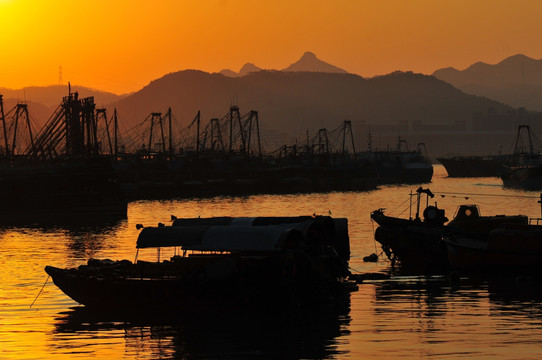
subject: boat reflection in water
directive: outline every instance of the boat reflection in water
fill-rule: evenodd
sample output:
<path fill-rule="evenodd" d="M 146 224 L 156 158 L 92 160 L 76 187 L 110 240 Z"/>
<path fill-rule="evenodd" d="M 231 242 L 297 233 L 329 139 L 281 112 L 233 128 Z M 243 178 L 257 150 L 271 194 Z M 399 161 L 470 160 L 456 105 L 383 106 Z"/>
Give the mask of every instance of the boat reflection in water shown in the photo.
<path fill-rule="evenodd" d="M 411 358 L 454 358 L 515 358 L 509 353 L 520 354 L 518 358 L 539 358 L 540 348 L 538 339 L 542 312 L 539 305 L 541 297 L 527 293 L 532 284 L 519 284 L 517 278 L 510 278 L 509 282 L 503 284 L 503 278 L 472 278 L 440 276 L 424 277 L 413 277 L 400 276 L 384 281 L 377 281 L 366 285 L 374 288 L 374 301 L 370 309 L 362 313 L 358 312 L 352 307 L 353 320 L 351 325 L 352 331 L 362 332 L 369 338 L 364 341 L 365 347 L 371 349 L 371 358 L 394 358 L 400 356 Z M 359 292 L 352 294 L 352 304 L 356 303 Z M 502 289 L 495 289 L 496 284 L 502 284 Z M 384 341 L 386 346 L 376 346 Z M 363 321 L 358 320 L 360 316 L 365 316 Z M 373 331 L 379 336 L 371 336 Z"/>
<path fill-rule="evenodd" d="M 288 310 L 278 304 L 264 312 L 246 309 L 224 307 L 219 310 L 206 308 L 182 308 L 166 312 L 150 312 L 145 308 L 136 313 L 127 314 L 95 311 L 85 307 L 73 307 L 56 319 L 55 329 L 49 347 L 65 346 L 64 337 L 77 333 L 80 338 L 99 336 L 115 336 L 116 332 L 124 337 L 124 356 L 141 359 L 172 358 L 192 358 L 251 359 L 276 359 L 331 358 L 345 352 L 338 349 L 337 338 L 346 334 L 350 320 L 350 294 L 346 293 L 342 300 L 331 307 L 316 306 L 304 309 L 300 312 Z"/>

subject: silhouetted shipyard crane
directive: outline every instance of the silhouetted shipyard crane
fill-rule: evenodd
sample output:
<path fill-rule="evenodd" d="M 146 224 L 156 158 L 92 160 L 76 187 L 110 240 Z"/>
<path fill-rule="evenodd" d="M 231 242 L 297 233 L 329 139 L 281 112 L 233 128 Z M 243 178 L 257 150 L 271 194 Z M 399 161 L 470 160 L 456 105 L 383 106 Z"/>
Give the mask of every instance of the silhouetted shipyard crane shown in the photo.
<path fill-rule="evenodd" d="M 258 112 L 253 110 L 241 117 L 238 106 L 231 106 L 229 111 L 222 119 L 212 118 L 203 133 L 201 149 L 211 151 L 219 151 L 231 153 L 239 153 L 250 157 L 252 153 L 257 153 L 258 157 L 262 157 Z M 224 133 L 229 135 L 226 143 L 223 138 Z M 256 146 L 253 142 L 256 141 Z"/>
<path fill-rule="evenodd" d="M 4 109 L 2 95 L 0 95 L 0 115 L 2 122 L 3 139 L 2 152 L 4 156 L 19 156 L 23 155 L 26 149 L 34 147 L 33 127 L 27 104 L 23 103 L 18 103 L 6 113 L 4 113 Z"/>
<path fill-rule="evenodd" d="M 96 116 L 95 109 L 94 98 L 90 97 L 79 99 L 77 92 L 71 94 L 71 88 L 69 94 L 65 97 L 36 137 L 32 145 L 28 147 L 25 153 L 28 157 L 42 159 L 71 158 L 81 158 L 97 156 L 101 154 L 100 147 L 100 140 L 98 134 L 99 127 L 98 120 L 101 118 L 107 124 L 106 118 Z"/>
<path fill-rule="evenodd" d="M 350 120 L 345 120 L 336 129 L 329 131 L 325 128 L 319 129 L 315 136 L 311 139 L 307 133 L 307 139 L 303 151 L 299 153 L 296 144 L 289 146 L 285 145 L 276 151 L 279 155 L 279 157 L 294 157 L 302 153 L 306 154 L 307 153 L 316 154 L 320 156 L 326 156 L 332 154 L 341 154 L 343 159 L 347 156 L 355 158 L 356 154 L 353 134 L 351 122 Z"/>

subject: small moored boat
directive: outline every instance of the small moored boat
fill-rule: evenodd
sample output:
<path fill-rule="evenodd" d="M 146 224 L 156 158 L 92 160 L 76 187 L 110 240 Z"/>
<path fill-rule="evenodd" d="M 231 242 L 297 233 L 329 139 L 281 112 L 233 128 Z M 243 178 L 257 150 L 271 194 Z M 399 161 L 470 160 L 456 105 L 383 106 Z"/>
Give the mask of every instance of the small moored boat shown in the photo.
<path fill-rule="evenodd" d="M 447 229 L 442 240 L 446 244 L 449 263 L 453 268 L 470 271 L 485 271 L 515 273 L 519 272 L 540 273 L 542 261 L 542 226 L 539 219 L 531 219 L 531 223 L 515 223 L 505 222 L 498 227 L 486 233 L 476 233 L 468 229 Z"/>
<path fill-rule="evenodd" d="M 416 196 L 416 213 L 412 218 L 412 200 L 410 206 L 410 215 L 408 219 L 393 217 L 385 215 L 383 209 L 376 210 L 370 216 L 379 226 L 375 232 L 375 240 L 381 244 L 383 250 L 393 263 L 398 260 L 403 268 L 425 271 L 447 269 L 449 264 L 446 244 L 442 242 L 442 237 L 448 229 L 457 229 L 457 231 L 468 231 L 472 234 L 483 237 L 493 230 L 505 223 L 516 224 L 528 224 L 528 217 L 523 215 L 508 215 L 482 216 L 480 210 L 477 205 L 469 204 L 459 206 L 452 221 L 448 222 L 444 209 L 440 209 L 435 205 L 429 205 L 429 198 L 433 198 L 434 194 L 428 189 L 419 188 L 411 197 Z M 426 198 L 426 207 L 420 217 L 420 209 L 423 194 Z"/>
<path fill-rule="evenodd" d="M 321 216 L 311 217 L 271 218 L 232 218 L 176 219 L 171 226 L 147 227 L 140 232 L 136 245 L 138 253 L 134 262 L 128 260 L 116 261 L 92 259 L 77 268 L 65 269 L 47 266 L 45 270 L 61 290 L 74 300 L 89 307 L 116 309 L 150 307 L 155 309 L 188 306 L 214 306 L 274 303 L 279 304 L 300 304 L 306 301 L 314 302 L 323 299 L 327 301 L 338 292 L 352 290 L 352 284 L 345 280 L 349 274 L 348 263 L 350 255 L 347 220 Z M 140 249 L 158 248 L 158 262 L 152 262 L 137 260 Z M 167 247 L 181 248 L 180 254 L 160 262 L 160 251 Z"/>

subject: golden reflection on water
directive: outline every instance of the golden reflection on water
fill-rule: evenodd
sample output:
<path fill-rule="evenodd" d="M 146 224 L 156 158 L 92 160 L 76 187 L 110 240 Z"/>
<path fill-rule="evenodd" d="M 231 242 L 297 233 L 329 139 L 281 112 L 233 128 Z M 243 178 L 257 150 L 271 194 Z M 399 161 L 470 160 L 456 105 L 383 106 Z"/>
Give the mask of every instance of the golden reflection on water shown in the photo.
<path fill-rule="evenodd" d="M 371 211 L 384 207 L 387 213 L 408 217 L 408 193 L 417 189 L 415 185 L 384 186 L 375 191 L 285 195 L 267 195 L 159 201 L 138 201 L 129 204 L 128 219 L 108 224 L 73 226 L 0 228 L 0 266 L 3 276 L 0 282 L 0 359 L 70 359 L 111 358 L 144 359 L 180 357 L 191 358 L 397 358 L 538 358 L 542 352 L 542 325 L 541 296 L 532 290 L 540 288 L 540 284 L 516 284 L 496 290 L 499 284 L 462 280 L 453 285 L 447 279 L 403 278 L 360 285 L 359 291 L 352 293 L 345 311 L 331 314 L 312 313 L 301 318 L 262 319 L 263 326 L 245 313 L 235 317 L 207 316 L 202 323 L 194 319 L 177 319 L 172 325 L 146 321 L 142 323 L 120 319 L 81 318 L 75 303 L 49 282 L 31 309 L 29 308 L 46 279 L 45 265 L 76 267 L 91 258 L 135 259 L 136 223 L 154 227 L 159 222 L 168 223 L 171 215 L 180 217 L 239 216 L 289 216 L 319 214 L 348 218 L 352 255 L 350 265 L 354 272 L 377 272 L 389 270 L 389 263 L 381 256 L 379 263 L 364 263 L 362 257 L 380 251 L 373 241 L 374 226 L 369 217 Z M 540 217 L 540 206 L 537 202 L 538 193 L 503 188 L 498 178 L 448 179 L 442 167 L 436 165 L 433 183 L 424 185 L 437 194 L 434 199 L 450 219 L 459 203 L 477 203 L 485 215 L 521 213 L 533 217 Z M 141 258 L 156 260 L 156 252 L 140 253 Z M 504 196 L 483 196 L 479 194 L 508 195 Z"/>

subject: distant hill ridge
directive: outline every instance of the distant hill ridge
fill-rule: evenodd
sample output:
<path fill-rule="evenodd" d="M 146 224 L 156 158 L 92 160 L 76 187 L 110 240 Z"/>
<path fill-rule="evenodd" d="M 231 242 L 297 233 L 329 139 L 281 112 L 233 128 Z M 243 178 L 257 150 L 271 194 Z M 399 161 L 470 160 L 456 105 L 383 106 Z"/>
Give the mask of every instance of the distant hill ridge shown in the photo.
<path fill-rule="evenodd" d="M 293 72 L 310 72 L 333 73 L 348 73 L 347 71 L 318 59 L 314 53 L 310 52 L 305 52 L 300 59 L 280 71 Z M 231 77 L 245 76 L 252 72 L 260 71 L 263 69 L 251 63 L 246 63 L 240 70 L 238 73 L 230 69 L 225 69 L 219 72 L 222 74 Z"/>
<path fill-rule="evenodd" d="M 435 77 L 451 84 L 467 93 L 487 97 L 517 107 L 524 107 L 530 110 L 542 111 L 542 60 L 536 60 L 522 54 L 518 54 L 507 58 L 498 63 L 493 65 L 481 62 L 476 63 L 463 70 L 458 70 L 452 67 L 437 70 L 433 73 Z"/>
<path fill-rule="evenodd" d="M 28 104 L 29 112 L 35 123 L 36 131 L 47 121 L 57 107 L 61 104 L 63 97 L 68 95 L 68 85 L 52 85 L 48 86 L 31 86 L 20 89 L 0 88 L 0 93 L 3 97 L 5 114 L 18 103 L 24 103 Z M 111 103 L 119 100 L 127 95 L 119 95 L 82 86 L 72 85 L 71 92 L 78 92 L 80 98 L 90 97 L 94 97 L 94 102 L 98 108 L 103 107 Z"/>
<path fill-rule="evenodd" d="M 260 126 L 263 134 L 270 130 L 282 134 L 287 138 L 295 137 L 304 139 L 307 130 L 314 131 L 320 128 L 336 129 L 346 117 L 352 120 L 355 131 L 364 128 L 389 124 L 390 129 L 399 125 L 415 122 L 440 125 L 463 123 L 470 120 L 475 112 L 487 113 L 490 108 L 503 113 L 511 110 L 508 106 L 489 99 L 466 94 L 447 83 L 430 76 L 408 72 L 397 72 L 384 76 L 367 79 L 354 74 L 338 73 L 268 71 L 253 72 L 243 77 L 229 77 L 219 73 L 208 73 L 196 70 L 186 70 L 169 74 L 153 81 L 141 90 L 110 105 L 117 108 L 120 117 L 129 121 L 128 128 L 142 121 L 152 112 L 164 112 L 171 107 L 176 119 L 181 122 L 181 126 L 186 126 L 201 109 L 202 124 L 207 124 L 210 118 L 225 116 L 234 98 L 242 113 L 257 110 L 260 115 Z"/>
<path fill-rule="evenodd" d="M 17 99 L 21 101 L 30 101 L 37 102 L 52 108 L 56 108 L 61 102 L 63 97 L 68 95 L 68 85 L 52 85 L 48 86 L 31 86 L 19 89 L 0 88 L 0 94 L 7 98 Z M 93 96 L 97 106 L 103 106 L 116 101 L 127 95 L 119 95 L 104 91 L 89 88 L 84 86 L 72 85 L 70 90 L 73 92 L 78 92 L 80 98 Z"/>

